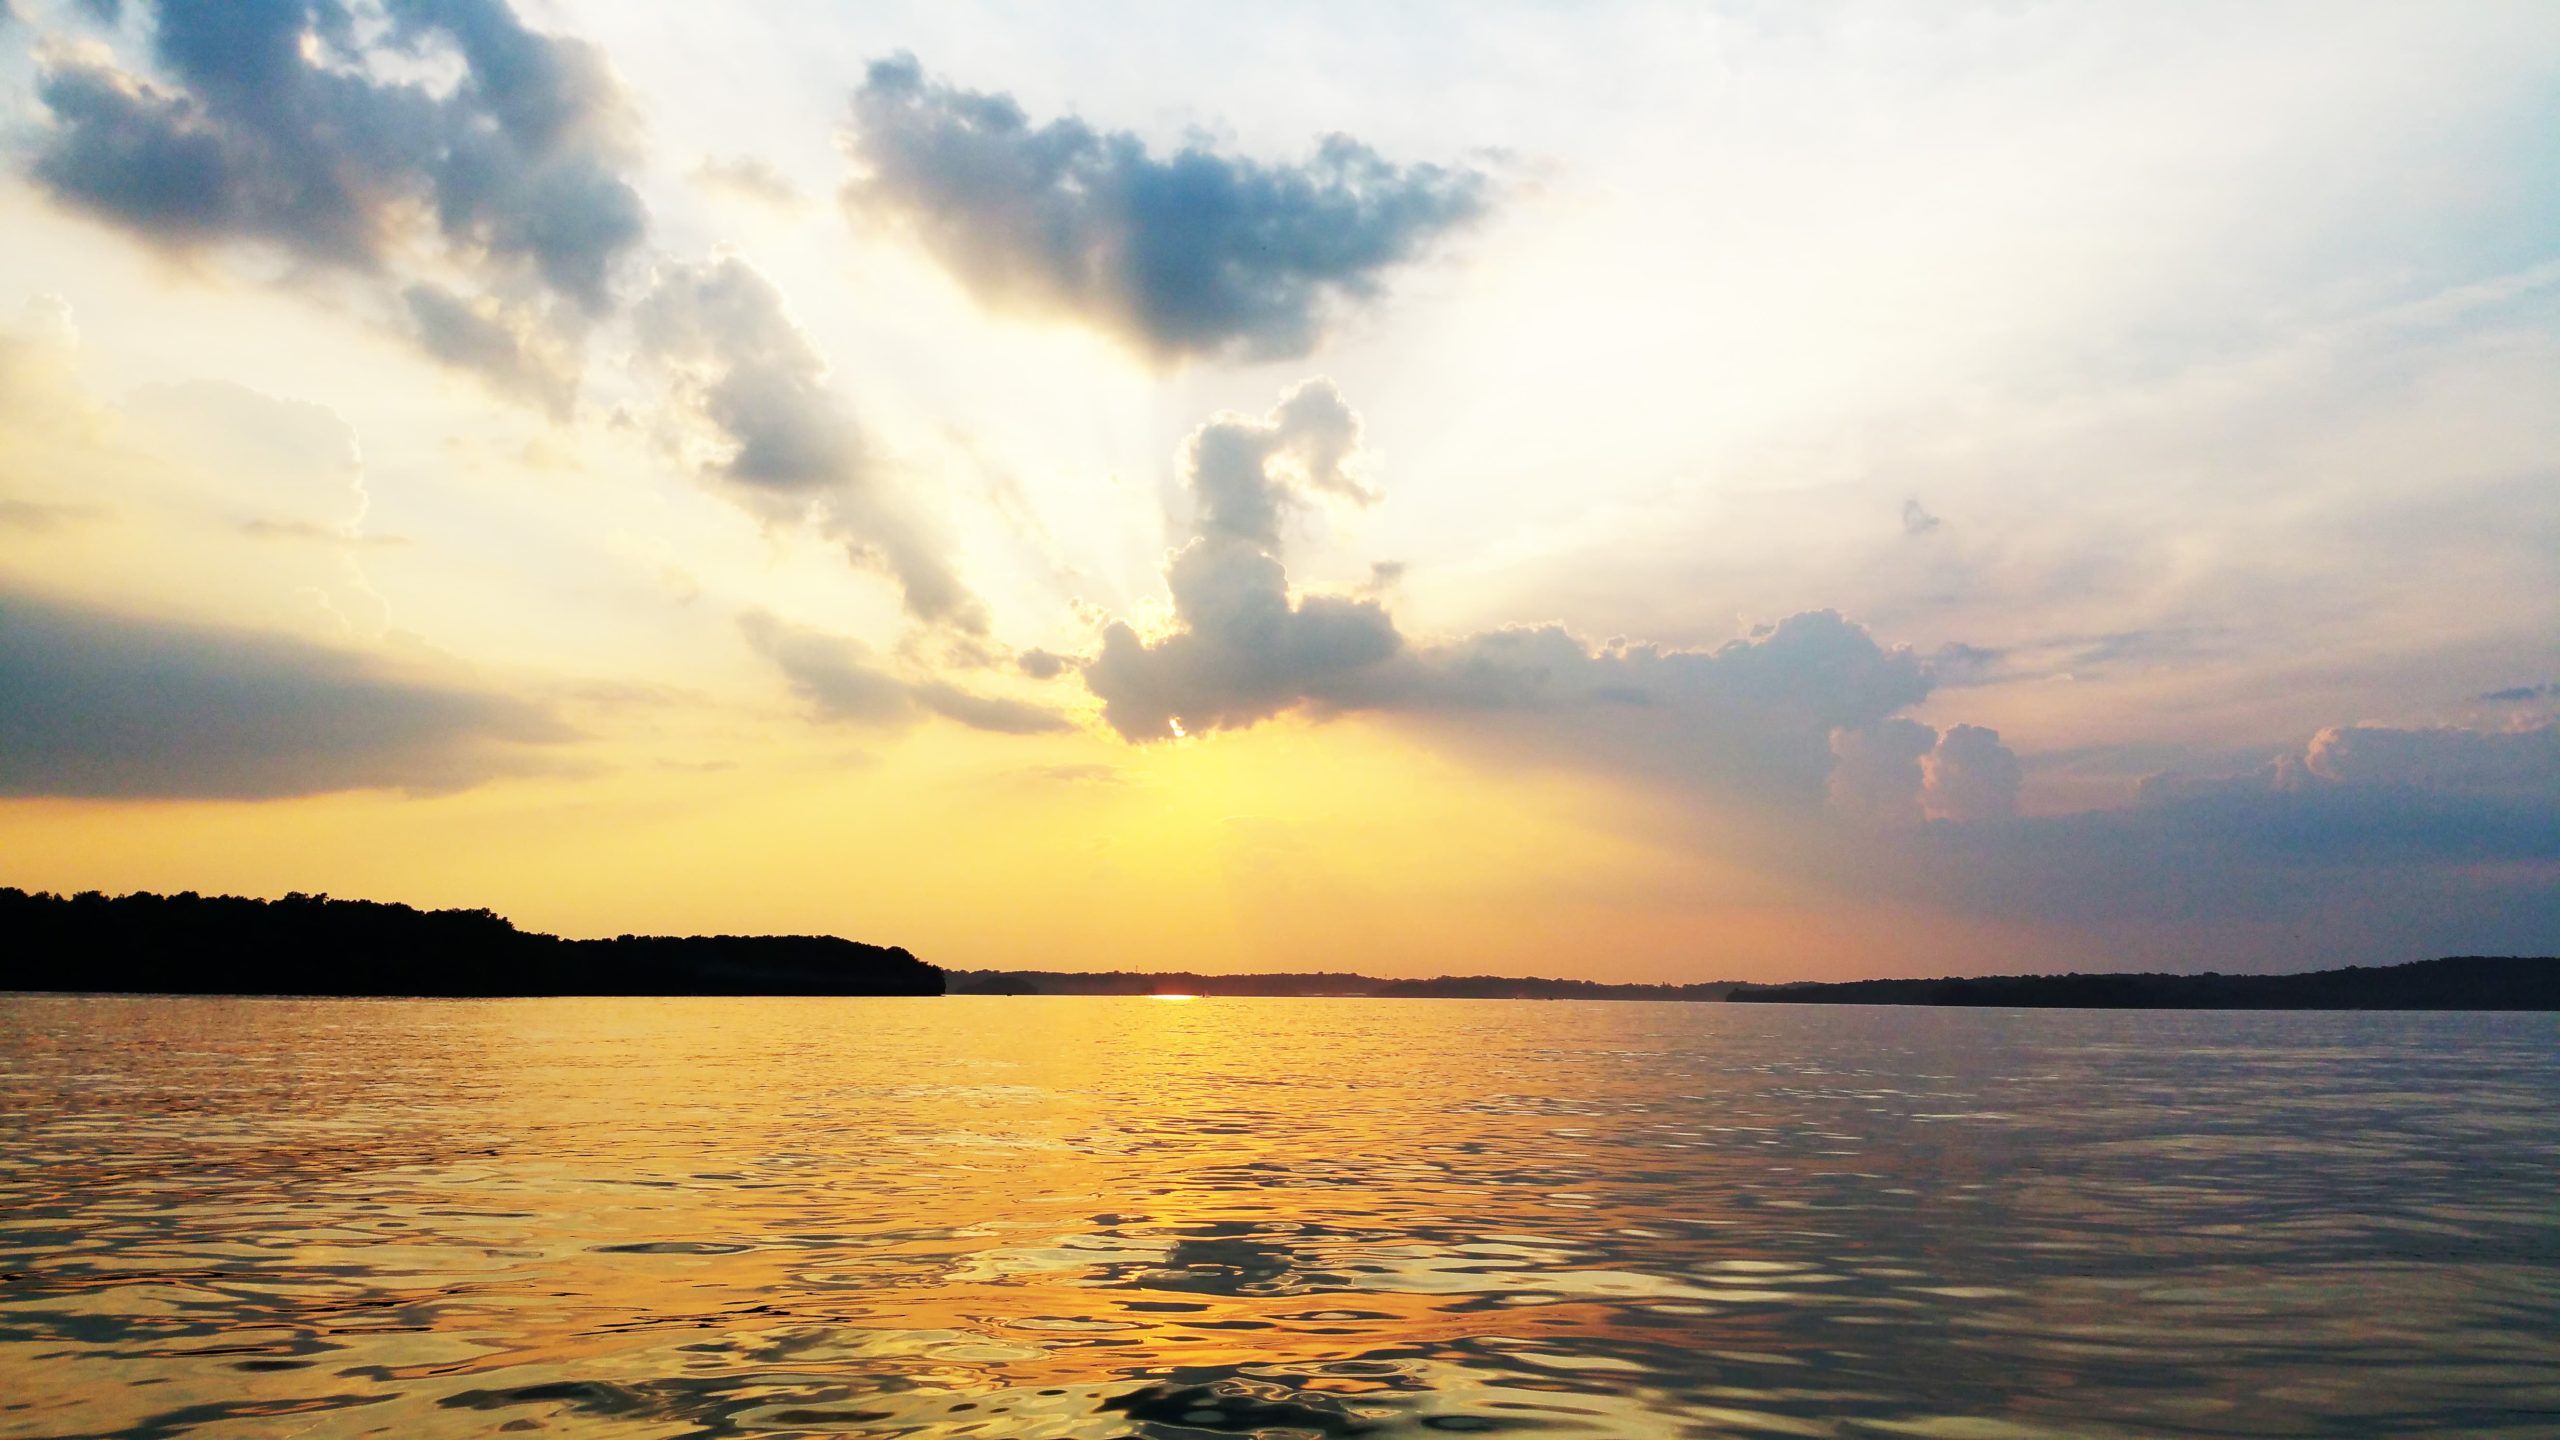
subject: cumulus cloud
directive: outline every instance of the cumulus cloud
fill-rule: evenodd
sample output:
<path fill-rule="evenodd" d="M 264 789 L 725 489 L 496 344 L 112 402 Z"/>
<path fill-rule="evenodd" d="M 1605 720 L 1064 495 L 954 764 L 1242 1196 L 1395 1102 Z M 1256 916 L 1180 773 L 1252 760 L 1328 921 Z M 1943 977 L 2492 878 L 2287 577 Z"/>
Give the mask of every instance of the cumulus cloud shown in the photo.
<path fill-rule="evenodd" d="M 1481 172 L 1423 164 L 1398 166 L 1348 136 L 1329 136 L 1303 164 L 1275 165 L 1222 155 L 1198 141 L 1160 158 L 1135 136 L 1063 118 L 1036 127 L 1010 95 L 967 90 L 927 77 L 912 55 L 874 61 L 854 98 L 848 143 L 862 170 L 844 194 L 856 214 L 900 226 L 982 300 L 999 305 L 1063 312 L 1108 329 L 1167 359 L 1229 352 L 1279 359 L 1309 352 L 1335 313 L 1375 298 L 1388 270 L 1421 257 L 1432 243 L 1485 212 L 1490 184 Z"/>
<path fill-rule="evenodd" d="M 1963 821 L 1984 821 L 2015 816 L 2024 773 L 2018 757 L 2001 743 L 1997 730 L 1960 723 L 1940 735 L 1923 761 L 1925 809 L 1934 817 Z"/>
<path fill-rule="evenodd" d="M 1073 728 L 1057 711 L 1024 702 L 972 693 L 939 679 L 907 680 L 894 673 L 864 646 L 850 638 L 796 626 L 759 612 L 741 617 L 741 629 L 752 647 L 779 667 L 787 683 L 821 720 L 901 730 L 929 713 L 977 730 L 1006 734 L 1052 733 Z"/>
<path fill-rule="evenodd" d="M 280 636 L 116 615 L 15 592 L 0 592 L 0 793 L 29 796 L 275 798 L 358 788 L 453 789 L 535 766 L 540 747 L 572 738 L 570 731 L 543 709 L 511 698 L 396 672 L 365 656 Z"/>
<path fill-rule="evenodd" d="M 1463 733 L 1470 739 L 1565 762 L 1634 769 L 1744 797 L 1811 802 L 1821 799 L 1836 762 L 1834 733 L 1867 731 L 1929 694 L 1930 667 L 1910 650 L 1882 647 L 1862 628 L 1829 611 L 1798 614 L 1712 651 L 1617 643 L 1595 648 L 1559 625 L 1508 627 L 1432 644 L 1408 640 L 1377 597 L 1295 593 L 1278 552 L 1287 512 L 1336 496 L 1366 504 L 1375 494 L 1357 478 L 1359 423 L 1330 384 L 1302 384 L 1263 417 L 1221 416 L 1197 430 L 1180 451 L 1181 475 L 1193 498 L 1193 535 L 1167 566 L 1173 627 L 1150 638 L 1124 622 L 1106 627 L 1099 654 L 1082 672 L 1112 728 L 1132 742 L 1255 724 L 1289 710 L 1391 712 Z M 1955 804 L 1983 804 L 1978 740 L 1966 735 L 1946 764 Z M 1908 797 L 1921 797 L 1928 781 L 1919 762 L 1938 738 L 1925 726 L 1910 727 L 1926 739 L 1902 761 Z"/>
<path fill-rule="evenodd" d="M 1283 514 L 1329 495 L 1369 505 L 1378 497 L 1358 477 L 1356 463 L 1361 423 L 1331 381 L 1319 378 L 1303 382 L 1285 394 L 1271 412 L 1260 418 L 1228 413 L 1194 430 L 1185 442 L 1179 465 L 1199 511 L 1196 522 L 1202 536 L 1229 538 L 1272 549 L 1280 546 Z"/>
<path fill-rule="evenodd" d="M 610 309 L 610 272 L 646 233 L 645 207 L 622 173 L 635 154 L 626 107 L 599 54 L 583 42 L 527 30 L 504 0 L 389 0 L 378 19 L 339 0 L 159 0 L 152 8 L 150 69 L 130 72 L 93 49 L 65 50 L 43 64 L 36 88 L 51 121 L 35 138 L 30 173 L 56 199 L 165 247 L 183 249 L 230 241 L 261 246 L 298 262 L 379 274 L 423 237 L 439 241 L 446 258 L 502 284 L 533 283 L 589 316 Z M 484 314 L 411 293 L 410 312 L 432 354 L 509 381 L 510 367 Z M 448 85 L 401 77 L 441 65 L 458 72 Z M 554 405 L 557 386 L 545 384 L 535 398 Z"/>
<path fill-rule="evenodd" d="M 503 0 L 390 0 L 383 34 L 364 36 L 351 9 L 337 0 L 160 0 L 154 7 L 153 54 L 166 86 L 92 61 L 66 60 L 46 69 L 38 89 L 55 122 L 34 160 L 36 178 L 58 197 L 165 243 L 234 239 L 265 241 L 301 259 L 365 266 L 380 264 L 413 203 L 423 202 L 445 238 L 459 248 L 529 262 L 553 289 L 601 310 L 609 265 L 645 231 L 642 203 L 617 172 L 630 151 L 622 101 L 598 54 L 583 42 L 528 31 Z M 458 61 L 463 73 L 447 93 L 413 81 L 378 78 L 370 62 L 432 53 Z"/>
<path fill-rule="evenodd" d="M 1944 732 L 1908 718 L 1889 718 L 1859 727 L 1835 730 L 1830 738 L 1834 765 L 1826 788 L 1832 809 L 1868 828 L 1892 829 L 1913 826 L 1926 820 L 1987 821 L 2015 817 L 2024 767 L 1992 729 L 1961 723 Z"/>
<path fill-rule="evenodd" d="M 823 360 L 785 312 L 778 292 L 753 267 L 732 257 L 708 264 L 668 268 L 633 313 L 642 352 L 675 375 L 680 404 L 718 435 L 724 451 L 708 466 L 728 496 L 771 524 L 814 520 L 861 562 L 885 570 L 900 585 L 907 611 L 917 619 L 977 634 L 985 629 L 984 610 L 915 519 L 894 502 L 852 416 L 827 387 Z"/>

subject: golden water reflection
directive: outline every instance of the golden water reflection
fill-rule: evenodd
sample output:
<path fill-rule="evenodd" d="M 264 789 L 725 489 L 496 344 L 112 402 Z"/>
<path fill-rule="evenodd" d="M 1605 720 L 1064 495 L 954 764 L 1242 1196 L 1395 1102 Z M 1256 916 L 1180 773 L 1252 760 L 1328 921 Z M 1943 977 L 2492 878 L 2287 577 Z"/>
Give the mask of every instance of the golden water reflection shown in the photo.
<path fill-rule="evenodd" d="M 0 997 L 0 1435 L 470 1435 L 538 1429 L 615 1436 L 1335 1436 L 1517 1431 L 1566 1435 L 2539 1434 L 2560 1426 L 2560 1066 L 2550 1017 L 2004 1014 L 1537 1002 L 971 998 L 904 1000 L 255 1001 Z"/>

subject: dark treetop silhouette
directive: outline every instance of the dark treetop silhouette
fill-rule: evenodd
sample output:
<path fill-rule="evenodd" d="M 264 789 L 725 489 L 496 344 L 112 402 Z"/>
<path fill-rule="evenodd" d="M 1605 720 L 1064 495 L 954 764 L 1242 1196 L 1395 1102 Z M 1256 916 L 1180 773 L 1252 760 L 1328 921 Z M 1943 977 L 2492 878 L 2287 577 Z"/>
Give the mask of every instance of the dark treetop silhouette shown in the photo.
<path fill-rule="evenodd" d="M 624 936 L 575 941 L 523 930 L 488 909 L 424 911 L 405 905 L 295 894 L 276 900 L 139 893 L 114 898 L 92 891 L 69 898 L 0 887 L 0 990 L 164 993 L 455 996 L 546 995 L 939 995 L 943 973 L 902 949 L 816 936 Z"/>

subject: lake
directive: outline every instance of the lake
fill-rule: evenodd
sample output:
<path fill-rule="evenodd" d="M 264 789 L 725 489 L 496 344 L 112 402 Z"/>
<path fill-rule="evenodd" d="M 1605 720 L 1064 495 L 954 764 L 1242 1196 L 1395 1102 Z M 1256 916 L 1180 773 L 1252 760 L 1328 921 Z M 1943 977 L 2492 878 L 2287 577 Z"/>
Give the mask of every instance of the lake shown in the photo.
<path fill-rule="evenodd" d="M 2560 1022 L 2547 1015 L 1994 1012 L 1695 1004 L 1068 998 L 348 1001 L 0 997 L 0 1433 L 12 1436 L 1041 1436 L 1913 1436 L 2560 1435 Z"/>

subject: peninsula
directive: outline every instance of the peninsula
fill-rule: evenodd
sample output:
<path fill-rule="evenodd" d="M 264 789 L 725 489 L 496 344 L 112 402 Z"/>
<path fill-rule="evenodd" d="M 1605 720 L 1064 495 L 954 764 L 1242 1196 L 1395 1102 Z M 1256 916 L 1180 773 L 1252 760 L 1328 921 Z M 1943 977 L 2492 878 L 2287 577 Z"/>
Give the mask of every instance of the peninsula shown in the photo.
<path fill-rule="evenodd" d="M 557 995 L 940 995 L 944 974 L 904 950 L 821 936 L 642 936 L 576 940 L 522 930 L 488 909 L 421 910 L 407 905 L 296 894 L 276 900 L 139 893 L 116 897 L 90 892 L 68 897 L 0 887 L 0 990 L 184 994 L 470 997 Z"/>

